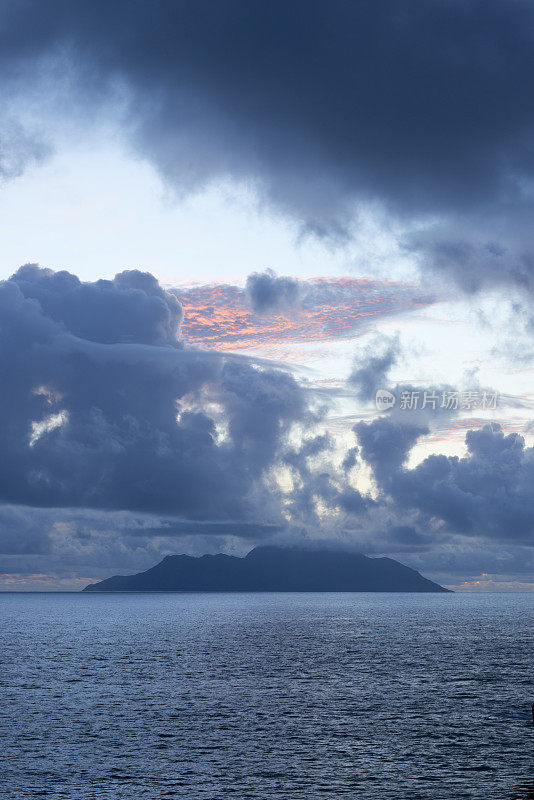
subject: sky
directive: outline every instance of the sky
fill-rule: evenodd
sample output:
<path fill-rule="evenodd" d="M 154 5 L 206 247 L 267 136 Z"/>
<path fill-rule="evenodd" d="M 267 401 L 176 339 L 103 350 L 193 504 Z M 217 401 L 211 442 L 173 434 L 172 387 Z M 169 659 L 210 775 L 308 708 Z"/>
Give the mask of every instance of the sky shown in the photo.
<path fill-rule="evenodd" d="M 534 244 L 531 221 L 534 208 L 534 7 L 526 0 L 367 2 L 156 2 L 0 1 L 0 358 L 4 386 L 0 399 L 0 590 L 75 590 L 104 577 L 147 569 L 169 553 L 245 553 L 259 543 L 339 547 L 375 556 L 388 555 L 459 591 L 534 591 Z"/>

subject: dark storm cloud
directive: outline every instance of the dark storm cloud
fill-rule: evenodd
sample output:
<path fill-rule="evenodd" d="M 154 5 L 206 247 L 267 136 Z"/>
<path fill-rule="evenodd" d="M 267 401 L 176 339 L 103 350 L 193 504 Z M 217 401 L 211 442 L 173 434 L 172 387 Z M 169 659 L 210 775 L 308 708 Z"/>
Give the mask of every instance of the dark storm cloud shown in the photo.
<path fill-rule="evenodd" d="M 414 447 L 444 422 L 458 426 L 462 412 L 459 407 L 443 407 L 438 398 L 460 393 L 452 386 L 416 386 L 389 383 L 388 372 L 400 354 L 398 341 L 387 339 L 375 341 L 357 355 L 350 381 L 364 399 L 372 397 L 378 381 L 393 392 L 398 401 L 393 408 L 369 422 L 361 421 L 353 427 L 359 447 L 358 452 L 348 451 L 345 459 L 352 470 L 361 459 L 372 471 L 377 491 L 374 505 L 366 507 L 367 519 L 358 536 L 367 552 L 403 553 L 434 553 L 427 563 L 437 564 L 439 553 L 445 554 L 449 547 L 463 547 L 462 539 L 503 547 L 502 552 L 493 551 L 485 571 L 498 571 L 499 556 L 509 558 L 507 548 L 534 544 L 534 506 L 530 487 L 534 478 L 534 449 L 525 447 L 524 439 L 516 433 L 505 434 L 498 423 L 486 424 L 478 430 L 468 429 L 465 440 L 468 454 L 461 458 L 434 453 L 413 467 L 407 465 Z M 419 397 L 437 397 L 436 407 L 405 409 L 399 400 L 404 392 Z M 478 385 L 475 375 L 469 375 L 475 389 L 492 394 Z M 348 512 L 350 507 L 339 504 Z"/>
<path fill-rule="evenodd" d="M 336 444 L 330 435 L 322 434 L 302 441 L 297 449 L 287 450 L 284 456 L 284 463 L 290 470 L 293 483 L 293 488 L 290 494 L 288 508 L 295 523 L 308 525 L 318 535 L 325 521 L 324 510 L 335 515 L 338 511 L 364 519 L 368 511 L 376 505 L 373 500 L 347 483 L 345 473 L 356 464 L 357 447 L 350 450 L 343 461 L 341 473 L 334 465 L 331 458 Z"/>
<path fill-rule="evenodd" d="M 442 220 L 424 241 L 406 241 L 420 255 L 423 265 L 446 270 L 472 290 L 489 281 L 532 286 L 534 243 L 526 225 L 516 221 L 531 219 L 531 185 L 534 172 L 534 7 L 529 0 L 416 0 L 412 3 L 278 0 L 251 4 L 243 0 L 147 3 L 51 0 L 46 3 L 5 0 L 0 45 L 4 82 L 24 93 L 24 79 L 33 87 L 42 73 L 51 96 L 70 85 L 74 101 L 90 110 L 120 94 L 125 109 L 124 123 L 137 147 L 175 184 L 187 189 L 225 175 L 254 181 L 271 201 L 300 218 L 312 231 L 343 237 L 351 227 L 354 202 L 378 202 L 401 218 Z"/>
<path fill-rule="evenodd" d="M 151 275 L 135 271 L 118 274 L 113 281 L 82 283 L 73 275 L 27 266 L 0 285 L 0 366 L 6 390 L 0 394 L 1 428 L 0 502 L 23 505 L 62 508 L 125 509 L 204 520 L 253 522 L 261 510 L 263 522 L 278 521 L 276 508 L 261 484 L 262 475 L 279 457 L 292 423 L 305 424 L 309 411 L 304 394 L 290 374 L 258 367 L 249 361 L 184 348 L 176 337 L 182 311 L 176 298 L 163 291 Z"/>
<path fill-rule="evenodd" d="M 43 269 L 34 264 L 27 264 L 19 269 L 12 279 L 25 297 L 37 300 L 45 316 L 54 321 L 63 324 L 67 330 L 79 338 L 102 343 L 128 342 L 152 345 L 180 345 L 177 339 L 182 316 L 182 309 L 176 297 L 163 290 L 151 274 L 133 270 L 121 272 L 112 280 L 99 280 L 93 283 L 83 283 L 74 275 L 66 271 L 55 272 L 49 269 Z"/>
<path fill-rule="evenodd" d="M 190 521 L 176 521 L 164 521 L 156 527 L 144 526 L 128 529 L 123 532 L 131 535 L 141 537 L 181 537 L 185 535 L 210 537 L 217 536 L 224 537 L 233 536 L 245 539 L 259 540 L 270 537 L 282 530 L 283 526 L 257 523 L 230 522 L 220 522 L 212 521 L 206 522 Z"/>
<path fill-rule="evenodd" d="M 357 457 L 359 453 L 359 448 L 355 447 L 351 447 L 346 453 L 344 457 L 342 462 L 342 466 L 343 470 L 347 472 L 354 468 L 357 463 Z"/>
<path fill-rule="evenodd" d="M 372 467 L 375 475 L 381 485 L 386 485 L 391 475 L 395 475 L 404 464 L 412 448 L 421 437 L 428 432 L 428 428 L 421 424 L 417 424 L 411 421 L 402 421 L 389 417 L 380 417 L 369 423 L 361 422 L 354 427 L 360 446 L 363 459 Z"/>
<path fill-rule="evenodd" d="M 51 551 L 51 543 L 49 531 L 43 524 L 42 518 L 32 510 L 6 506 L 0 508 L 0 554 L 11 556 L 45 555 Z"/>
<path fill-rule="evenodd" d="M 352 385 L 356 387 L 357 395 L 361 400 L 368 401 L 375 398 L 376 391 L 387 386 L 389 371 L 397 362 L 401 352 L 399 339 L 398 335 L 391 337 L 381 337 L 377 335 L 367 346 L 363 352 L 356 357 L 353 369 L 348 381 Z"/>
<path fill-rule="evenodd" d="M 287 308 L 296 305 L 299 299 L 299 285 L 297 280 L 286 277 L 280 277 L 270 268 L 261 273 L 255 272 L 248 276 L 246 283 L 246 290 L 249 300 L 254 311 L 261 313 Z"/>
<path fill-rule="evenodd" d="M 514 433 L 505 435 L 498 424 L 484 426 L 481 430 L 468 432 L 466 436 L 468 455 L 463 458 L 434 455 L 429 457 L 413 470 L 395 477 L 390 485 L 390 490 L 397 501 L 419 509 L 426 514 L 443 520 L 450 530 L 505 541 L 534 543 L 534 500 L 532 492 L 534 477 L 534 448 L 525 448 L 524 438 Z"/>
<path fill-rule="evenodd" d="M 438 273 L 451 276 L 462 289 L 469 293 L 473 293 L 480 289 L 507 282 L 528 293 L 534 290 L 534 253 L 530 222 L 526 218 L 521 226 L 511 209 L 502 208 L 498 216 L 510 218 L 510 223 L 499 231 L 492 228 L 494 221 L 491 214 L 484 220 L 469 219 L 470 231 L 463 230 L 463 222 L 454 218 L 439 226 L 431 227 L 428 231 L 407 236 L 402 245 L 420 261 L 422 266 L 429 265 Z M 530 217 L 534 209 L 529 200 L 525 200 L 524 207 L 516 210 L 517 216 L 527 213 Z M 527 325 L 532 325 L 532 316 Z"/>
<path fill-rule="evenodd" d="M 364 460 L 372 467 L 382 499 L 399 518 L 406 511 L 418 512 L 421 522 L 429 527 L 440 524 L 434 543 L 438 544 L 443 531 L 507 543 L 534 544 L 534 501 L 532 490 L 534 479 L 534 448 L 526 448 L 524 439 L 516 433 L 505 434 L 497 423 L 493 423 L 466 433 L 467 455 L 462 458 L 437 454 L 430 455 L 412 469 L 406 468 L 405 463 L 410 450 L 426 430 L 384 416 L 370 423 L 361 423 L 355 427 Z"/>

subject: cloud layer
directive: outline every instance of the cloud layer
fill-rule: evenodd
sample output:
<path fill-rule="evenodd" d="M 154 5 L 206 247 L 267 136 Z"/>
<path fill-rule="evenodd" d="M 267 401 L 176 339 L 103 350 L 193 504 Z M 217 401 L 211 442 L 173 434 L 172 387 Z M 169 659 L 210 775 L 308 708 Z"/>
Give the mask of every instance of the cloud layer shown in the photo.
<path fill-rule="evenodd" d="M 274 1 L 252 6 L 242 0 L 138 4 L 55 0 L 45 3 L 5 0 L 0 41 L 4 95 L 24 98 L 40 85 L 39 97 L 46 93 L 57 115 L 67 98 L 70 114 L 81 113 L 88 117 L 113 103 L 133 144 L 176 186 L 187 190 L 225 176 L 254 182 L 264 196 L 320 235 L 347 236 L 354 221 L 355 205 L 377 204 L 409 226 L 424 219 L 427 227 L 405 241 L 425 267 L 452 275 L 469 290 L 500 282 L 532 290 L 534 250 L 531 232 L 534 116 L 534 9 L 530 0 L 416 1 L 407 6 L 396 3 Z"/>
<path fill-rule="evenodd" d="M 185 310 L 182 332 L 186 340 L 195 344 L 220 350 L 276 350 L 277 344 L 337 340 L 351 337 L 376 317 L 415 309 L 434 302 L 430 293 L 410 284 L 397 282 L 375 281 L 363 278 L 321 278 L 305 281 L 278 277 L 269 272 L 254 274 L 248 278 L 246 291 L 228 284 L 194 286 L 168 290 L 178 299 Z M 255 294 L 250 296 L 253 285 Z"/>
<path fill-rule="evenodd" d="M 310 535 L 346 538 L 368 552 L 403 553 L 463 570 L 487 557 L 510 571 L 533 561 L 533 454 L 521 437 L 494 424 L 466 433 L 466 453 L 461 458 L 435 453 L 410 467 L 410 454 L 430 433 L 427 415 L 390 413 L 355 425 L 355 441 L 340 443 L 312 424 L 318 419 L 311 395 L 289 372 L 220 352 L 350 336 L 367 319 L 431 301 L 427 293 L 396 283 L 344 279 L 299 282 L 267 272 L 250 275 L 245 291 L 225 284 L 164 291 L 148 273 L 122 272 L 111 281 L 81 282 L 74 275 L 26 266 L 0 285 L 0 366 L 7 390 L 0 395 L 0 469 L 1 553 L 17 569 L 63 552 L 76 568 L 104 552 L 103 564 L 129 563 L 155 555 L 157 538 L 218 536 L 219 526 L 232 526 L 236 538 Z M 313 233 L 343 243 L 354 231 L 361 213 L 375 215 L 427 274 L 445 276 L 471 292 L 502 285 L 528 331 L 533 312 L 518 309 L 531 303 L 534 284 L 534 148 L 534 7 L 529 0 L 414 0 L 411 4 L 289 0 L 250 4 L 242 0 L 153 3 L 5 0 L 0 11 L 0 93 L 7 109 L 0 121 L 0 179 L 15 178 L 27 165 L 46 156 L 48 146 L 23 119 L 39 112 L 91 126 L 94 117 L 117 124 L 136 154 L 151 161 L 173 188 L 184 193 L 226 178 L 252 185 L 260 197 Z M 400 353 L 394 341 L 359 355 L 348 382 L 361 401 L 370 401 Z M 449 426 L 464 424 L 454 413 L 443 416 Z"/>
<path fill-rule="evenodd" d="M 317 394 L 286 372 L 249 359 L 216 351 L 192 349 L 181 337 L 182 307 L 175 294 L 164 291 L 149 273 L 122 272 L 112 281 L 80 282 L 74 275 L 26 265 L 0 287 L 0 366 L 9 390 L 0 396 L 2 462 L 0 466 L 0 571 L 7 586 L 31 573 L 36 586 L 48 572 L 61 581 L 103 577 L 99 571 L 146 567 L 184 541 L 192 552 L 266 539 L 308 541 L 324 538 L 367 552 L 407 556 L 419 567 L 430 564 L 434 575 L 451 549 L 465 547 L 476 564 L 474 546 L 500 548 L 492 563 L 512 558 L 514 548 L 530 552 L 533 543 L 534 519 L 531 491 L 534 474 L 534 453 L 516 433 L 506 435 L 496 423 L 466 433 L 467 454 L 460 458 L 436 453 L 409 467 L 410 452 L 431 430 L 428 412 L 395 410 L 355 425 L 356 442 L 326 434 Z M 377 379 L 384 382 L 400 351 L 395 337 L 360 353 L 350 378 L 353 393 L 367 401 L 372 396 Z M 305 284 L 322 298 L 339 290 L 339 284 Z M 438 415 L 453 423 L 459 412 L 444 410 Z"/>
<path fill-rule="evenodd" d="M 277 457 L 279 446 L 293 423 L 306 421 L 306 404 L 300 387 L 288 373 L 260 368 L 248 362 L 187 349 L 177 337 L 182 308 L 174 296 L 163 291 L 151 275 L 134 271 L 118 274 L 114 280 L 82 284 L 74 275 L 25 266 L 0 286 L 0 362 L 7 390 L 0 399 L 1 416 L 6 422 L 0 433 L 3 456 L 0 472 L 0 501 L 35 506 L 123 509 L 178 514 L 194 519 L 250 519 L 261 505 L 259 479 Z M 259 491 L 254 505 L 250 497 Z"/>

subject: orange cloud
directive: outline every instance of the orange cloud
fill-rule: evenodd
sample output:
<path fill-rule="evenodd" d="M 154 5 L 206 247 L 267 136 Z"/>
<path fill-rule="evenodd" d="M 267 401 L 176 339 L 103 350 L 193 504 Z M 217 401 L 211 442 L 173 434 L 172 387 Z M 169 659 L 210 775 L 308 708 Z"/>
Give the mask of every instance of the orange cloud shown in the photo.
<path fill-rule="evenodd" d="M 93 578 L 80 577 L 72 573 L 68 576 L 60 576 L 56 574 L 38 573 L 29 574 L 11 573 L 0 573 L 0 591 L 39 591 L 54 590 L 77 591 L 97 579 Z"/>
<path fill-rule="evenodd" d="M 257 314 L 250 308 L 245 291 L 239 287 L 226 284 L 196 285 L 171 289 L 184 306 L 182 333 L 187 342 L 199 346 L 220 350 L 254 350 L 277 347 L 284 343 L 293 345 L 297 343 L 346 339 L 351 338 L 369 318 L 404 311 L 432 303 L 433 299 L 415 286 L 398 282 L 378 281 L 361 278 L 317 279 L 301 282 L 302 300 L 299 305 L 266 315 Z"/>
<path fill-rule="evenodd" d="M 534 592 L 534 582 L 530 581 L 506 580 L 499 580 L 487 573 L 483 573 L 478 579 L 467 580 L 458 584 L 448 585 L 445 587 L 458 592 Z"/>

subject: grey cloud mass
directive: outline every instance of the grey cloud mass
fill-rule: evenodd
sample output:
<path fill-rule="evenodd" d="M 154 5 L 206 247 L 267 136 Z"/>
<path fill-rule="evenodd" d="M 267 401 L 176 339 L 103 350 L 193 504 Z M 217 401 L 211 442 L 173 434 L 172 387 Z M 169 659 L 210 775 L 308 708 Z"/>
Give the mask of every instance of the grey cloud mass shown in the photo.
<path fill-rule="evenodd" d="M 372 553 L 409 554 L 418 565 L 439 562 L 438 555 L 460 541 L 474 540 L 502 549 L 491 557 L 511 559 L 511 547 L 532 548 L 534 527 L 532 496 L 534 455 L 518 434 L 506 435 L 496 423 L 466 434 L 467 454 L 462 458 L 433 454 L 414 467 L 406 466 L 412 449 L 430 431 L 427 413 L 396 411 L 354 426 L 358 446 L 339 451 L 339 444 L 330 434 L 317 432 L 320 419 L 311 394 L 290 374 L 244 358 L 188 348 L 178 336 L 183 312 L 176 297 L 164 291 L 149 273 L 122 272 L 111 281 L 81 282 L 74 275 L 26 265 L 0 286 L 0 368 L 10 391 L 0 394 L 0 448 L 0 573 L 39 573 L 45 564 L 58 575 L 82 574 L 129 564 L 135 569 L 148 566 L 161 553 L 176 551 L 177 541 L 188 541 L 187 549 L 212 549 L 215 542 L 331 538 Z M 371 370 L 382 380 L 397 356 L 398 341 L 384 340 L 382 353 L 362 353 L 351 379 L 366 398 L 373 389 Z M 351 482 L 365 464 L 372 472 L 377 491 L 371 495 Z M 275 470 L 286 470 L 291 480 L 285 490 L 272 481 Z"/>
<path fill-rule="evenodd" d="M 152 275 L 135 270 L 125 271 L 116 275 L 113 280 L 99 280 L 93 283 L 80 281 L 76 276 L 66 271 L 55 272 L 49 269 L 43 269 L 34 264 L 27 264 L 19 269 L 13 279 L 25 298 L 37 300 L 44 315 L 55 322 L 62 324 L 70 333 L 82 339 L 107 344 L 126 342 L 150 345 L 164 345 L 179 346 L 179 328 L 182 318 L 182 308 L 175 296 L 163 290 Z"/>
<path fill-rule="evenodd" d="M 186 192 L 227 177 L 253 185 L 262 198 L 312 232 L 344 243 L 355 227 L 360 209 L 374 209 L 403 233 L 402 246 L 427 272 L 453 280 L 469 292 L 501 285 L 528 308 L 534 287 L 534 4 L 528 0 L 415 0 L 409 3 L 330 0 L 151 2 L 59 0 L 3 0 L 0 5 L 0 95 L 12 111 L 36 105 L 59 119 L 73 108 L 87 126 L 95 116 L 111 113 L 135 153 L 151 161 L 172 187 Z M 317 419 L 308 394 L 292 375 L 246 359 L 190 348 L 181 340 L 182 304 L 148 273 L 126 270 L 110 281 L 82 282 L 73 274 L 26 265 L 0 287 L 0 368 L 7 391 L 0 393 L 0 548 L 5 568 L 36 569 L 40 559 L 63 551 L 71 564 L 98 563 L 149 566 L 159 537 L 219 535 L 220 526 L 233 525 L 237 538 L 285 535 L 289 525 L 316 533 L 345 531 L 368 552 L 409 552 L 426 563 L 460 569 L 453 544 L 474 567 L 494 547 L 510 571 L 533 561 L 533 449 L 495 424 L 467 433 L 464 457 L 431 454 L 415 467 L 407 467 L 410 452 L 429 432 L 428 414 L 395 412 L 355 426 L 356 439 L 339 454 L 331 437 L 307 430 Z M 0 179 L 10 179 L 47 155 L 49 145 L 12 117 L 0 127 Z M 349 381 L 361 400 L 370 401 L 400 355 L 397 340 L 381 341 L 359 357 Z M 247 297 L 254 311 L 272 313 L 301 303 L 299 283 L 269 271 L 248 276 Z M 367 495 L 349 482 L 363 466 L 372 472 L 377 494 Z M 112 522 L 69 523 L 64 514 L 127 515 Z M 288 472 L 292 486 L 283 499 L 271 476 L 279 466 Z M 320 305 L 329 286 L 308 286 L 306 302 Z M 475 538 L 487 549 L 474 556 Z M 525 330 L 534 317 L 525 311 Z"/>
<path fill-rule="evenodd" d="M 298 280 L 287 277 L 279 277 L 271 268 L 261 273 L 255 272 L 247 277 L 246 286 L 246 291 L 253 310 L 260 313 L 282 309 L 296 305 L 300 296 Z"/>
<path fill-rule="evenodd" d="M 502 544 L 534 544 L 534 506 L 532 492 L 534 477 L 534 448 L 527 448 L 523 438 L 515 433 L 505 435 L 498 423 L 487 424 L 478 430 L 469 430 L 466 435 L 467 454 L 462 458 L 437 454 L 430 455 L 414 468 L 406 468 L 405 463 L 411 448 L 426 431 L 411 424 L 403 425 L 393 418 L 383 417 L 368 423 L 358 423 L 355 430 L 364 460 L 372 467 L 382 500 L 401 516 L 403 511 L 418 512 L 420 526 L 428 531 L 434 529 L 434 544 L 448 533 L 472 536 Z"/>
<path fill-rule="evenodd" d="M 405 240 L 424 267 L 452 275 L 469 291 L 492 282 L 533 289 L 534 244 L 528 221 L 533 213 L 531 186 L 534 175 L 534 7 L 529 0 L 416 0 L 407 5 L 389 0 L 377 3 L 359 1 L 246 3 L 242 0 L 144 3 L 51 0 L 46 3 L 3 0 L 0 49 L 5 91 L 24 93 L 26 85 L 35 88 L 42 75 L 59 114 L 63 91 L 90 112 L 120 96 L 124 127 L 134 145 L 174 184 L 187 190 L 225 176 L 254 182 L 264 196 L 318 234 L 347 237 L 354 219 L 354 204 L 378 203 L 392 215 L 409 223 L 427 219 L 425 234 Z"/>
<path fill-rule="evenodd" d="M 388 375 L 390 370 L 397 362 L 401 352 L 400 343 L 398 335 L 391 337 L 381 337 L 377 335 L 366 347 L 364 351 L 356 356 L 353 370 L 348 380 L 349 384 L 355 386 L 358 396 L 361 400 L 368 401 L 374 399 L 377 390 L 386 387 L 388 383 Z"/>
<path fill-rule="evenodd" d="M 26 266 L 0 285 L 0 365 L 7 390 L 0 398 L 2 462 L 0 468 L 0 500 L 5 503 L 35 506 L 134 510 L 159 513 L 176 513 L 191 519 L 252 520 L 268 499 L 259 482 L 263 471 L 271 467 L 293 422 L 306 420 L 306 402 L 302 391 L 290 374 L 258 367 L 247 361 L 184 348 L 177 336 L 182 310 L 176 298 L 162 290 L 151 275 L 135 271 L 118 274 L 114 280 L 82 284 L 74 275 Z"/>

